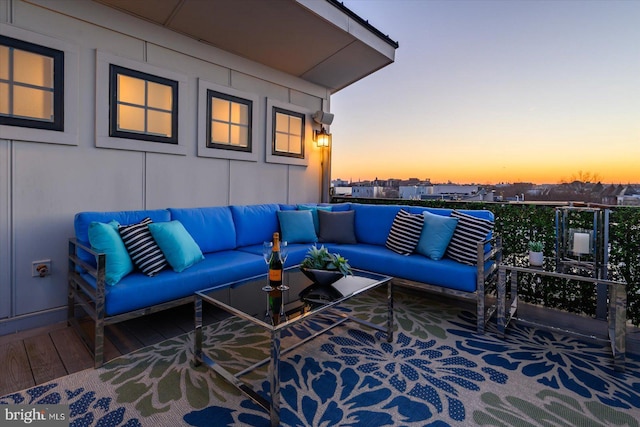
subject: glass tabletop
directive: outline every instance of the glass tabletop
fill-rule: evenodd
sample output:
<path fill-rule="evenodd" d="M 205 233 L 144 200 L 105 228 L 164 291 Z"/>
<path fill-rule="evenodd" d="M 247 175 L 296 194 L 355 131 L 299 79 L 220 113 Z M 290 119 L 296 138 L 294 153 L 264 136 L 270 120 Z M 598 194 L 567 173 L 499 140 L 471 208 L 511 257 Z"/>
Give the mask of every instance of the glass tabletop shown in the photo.
<path fill-rule="evenodd" d="M 353 275 L 346 276 L 328 286 L 315 284 L 300 271 L 299 266 L 286 268 L 283 272 L 283 285 L 290 288 L 282 291 L 277 289 L 270 292 L 261 289 L 268 283 L 266 274 L 240 281 L 231 283 L 223 287 L 215 287 L 199 291 L 195 294 L 206 301 L 231 313 L 269 328 L 279 328 L 297 322 L 303 318 L 336 305 L 360 293 L 388 283 L 391 279 L 390 277 L 360 270 L 353 270 Z"/>

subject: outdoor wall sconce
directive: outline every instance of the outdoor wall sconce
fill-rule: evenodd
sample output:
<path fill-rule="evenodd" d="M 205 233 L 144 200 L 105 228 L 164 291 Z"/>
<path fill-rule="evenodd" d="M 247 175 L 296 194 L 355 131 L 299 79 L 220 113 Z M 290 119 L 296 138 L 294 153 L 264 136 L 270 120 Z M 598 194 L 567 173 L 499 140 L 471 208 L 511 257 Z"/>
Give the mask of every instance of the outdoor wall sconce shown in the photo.
<path fill-rule="evenodd" d="M 323 126 L 318 132 L 318 130 L 314 130 L 314 141 L 316 141 L 317 146 L 321 148 L 326 147 L 330 145 L 331 134 L 327 132 L 324 128 Z"/>
<path fill-rule="evenodd" d="M 314 121 L 320 125 L 320 130 L 314 130 L 314 134 L 313 139 L 317 144 L 318 147 L 328 147 L 330 144 L 331 134 L 326 131 L 323 125 L 329 125 L 333 122 L 334 116 L 333 114 L 319 110 L 314 113 L 312 117 Z"/>

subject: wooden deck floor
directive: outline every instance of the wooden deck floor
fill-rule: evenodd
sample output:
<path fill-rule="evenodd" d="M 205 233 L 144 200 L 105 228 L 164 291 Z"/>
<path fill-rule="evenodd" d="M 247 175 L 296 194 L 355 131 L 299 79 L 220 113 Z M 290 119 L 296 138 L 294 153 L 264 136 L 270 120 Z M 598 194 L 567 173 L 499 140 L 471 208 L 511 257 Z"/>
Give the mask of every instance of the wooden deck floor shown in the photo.
<path fill-rule="evenodd" d="M 16 334 L 0 336 L 0 365 L 2 372 L 0 376 L 0 396 L 27 388 L 76 372 L 93 367 L 93 361 L 90 354 L 76 333 L 64 321 L 52 326 L 29 330 Z M 182 334 L 193 330 L 193 306 L 189 304 L 159 313 L 108 326 L 105 331 L 105 359 L 110 360 L 119 356 Z M 598 322 L 598 327 L 602 327 L 602 322 L 570 315 L 556 311 L 524 306 L 522 309 L 523 317 L 535 319 L 544 319 L 543 323 L 561 325 L 588 332 L 593 330 L 593 322 Z M 640 329 L 628 327 L 627 336 L 627 351 L 640 355 Z M 205 324 L 219 320 L 225 317 L 224 313 L 213 309 L 206 305 L 203 320 Z"/>
<path fill-rule="evenodd" d="M 0 365 L 2 372 L 0 376 L 0 396 L 27 388 L 76 372 L 93 367 L 93 359 L 76 332 L 64 322 L 45 327 L 38 328 L 14 334 L 0 336 Z M 105 330 L 105 360 L 110 360 L 117 357 L 193 330 L 194 325 L 193 306 L 189 304 L 183 306 L 109 326 Z M 203 320 L 205 324 L 224 318 L 224 313 L 211 310 L 204 313 Z"/>

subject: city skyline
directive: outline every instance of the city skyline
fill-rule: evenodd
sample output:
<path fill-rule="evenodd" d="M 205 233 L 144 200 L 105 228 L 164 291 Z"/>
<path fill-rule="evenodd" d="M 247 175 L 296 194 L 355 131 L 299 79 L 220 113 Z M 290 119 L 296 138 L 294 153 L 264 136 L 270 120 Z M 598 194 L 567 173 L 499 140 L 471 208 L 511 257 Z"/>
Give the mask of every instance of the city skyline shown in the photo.
<path fill-rule="evenodd" d="M 333 95 L 331 109 L 336 116 L 333 124 L 332 179 L 371 180 L 378 176 L 401 179 L 412 177 L 440 182 L 489 184 L 503 182 L 530 182 L 541 184 L 568 182 L 580 174 L 596 175 L 604 183 L 627 183 L 640 182 L 640 93 L 640 2 L 616 1 L 527 1 L 517 2 L 493 1 L 345 0 L 344 4 L 400 44 L 394 63 Z"/>

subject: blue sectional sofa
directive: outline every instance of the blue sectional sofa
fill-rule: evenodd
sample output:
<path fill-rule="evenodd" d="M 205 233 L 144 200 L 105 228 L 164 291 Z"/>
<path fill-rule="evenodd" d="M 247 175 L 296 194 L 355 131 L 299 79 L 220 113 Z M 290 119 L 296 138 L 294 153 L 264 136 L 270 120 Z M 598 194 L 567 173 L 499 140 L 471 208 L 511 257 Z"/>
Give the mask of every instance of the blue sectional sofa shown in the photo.
<path fill-rule="evenodd" d="M 107 212 L 82 212 L 75 215 L 75 236 L 69 239 L 69 285 L 68 318 L 93 353 L 96 368 L 103 364 L 104 326 L 193 301 L 194 291 L 223 285 L 265 273 L 265 263 L 262 257 L 262 242 L 271 240 L 274 232 L 280 232 L 283 240 L 289 240 L 289 265 L 300 263 L 312 244 L 324 245 L 332 252 L 337 252 L 347 258 L 352 267 L 392 276 L 395 284 L 472 299 L 477 305 L 478 332 L 482 332 L 493 310 L 487 311 L 485 300 L 485 283 L 494 277 L 501 251 L 499 238 L 483 229 L 481 241 L 473 242 L 475 262 L 463 263 L 445 255 L 436 260 L 419 253 L 401 254 L 389 248 L 389 237 L 393 230 L 401 232 L 401 244 L 405 236 L 398 217 L 400 212 L 413 220 L 429 216 L 437 220 L 454 215 L 453 210 L 397 205 L 376 205 L 346 203 L 329 205 L 310 205 L 270 204 Z M 198 252 L 189 264 L 176 270 L 172 263 L 151 277 L 134 267 L 114 275 L 119 266 L 115 260 L 122 250 L 116 254 L 110 246 L 102 248 L 95 235 L 97 229 L 111 234 L 121 226 L 139 223 L 147 218 L 158 230 L 169 224 L 178 225 L 182 236 L 188 240 L 188 249 Z M 454 213 L 480 219 L 487 223 L 493 220 L 493 214 L 485 210 L 467 210 Z M 95 329 L 91 337 L 80 327 L 79 318 L 86 314 L 94 321 Z M 420 242 L 435 240 L 422 231 Z M 159 236 L 154 233 L 153 237 L 160 243 Z"/>

